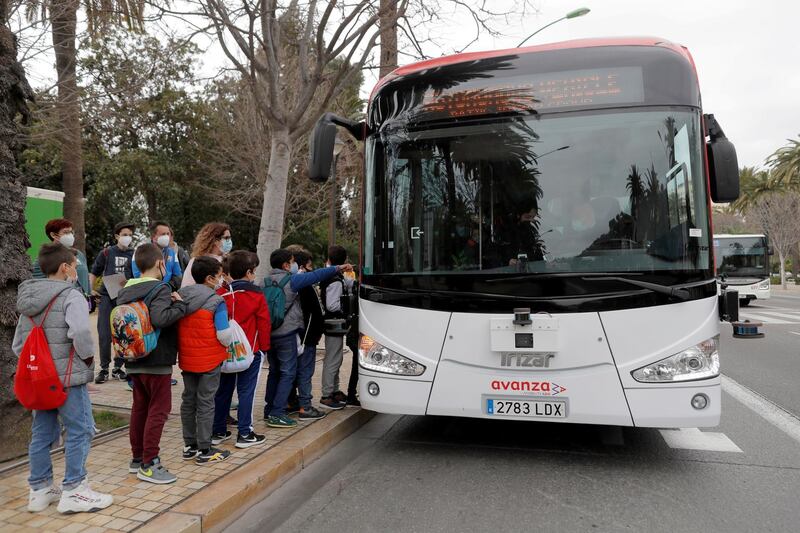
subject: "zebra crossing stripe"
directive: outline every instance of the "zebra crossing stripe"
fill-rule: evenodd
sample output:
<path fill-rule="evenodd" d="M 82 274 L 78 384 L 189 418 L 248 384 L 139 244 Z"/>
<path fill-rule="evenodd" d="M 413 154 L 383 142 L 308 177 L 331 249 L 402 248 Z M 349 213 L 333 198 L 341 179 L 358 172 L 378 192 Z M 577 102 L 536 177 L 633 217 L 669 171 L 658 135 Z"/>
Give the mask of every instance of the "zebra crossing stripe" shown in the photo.
<path fill-rule="evenodd" d="M 782 318 L 791 319 L 791 320 L 800 321 L 800 315 L 794 314 L 790 314 L 772 311 L 773 310 L 763 310 L 761 312 L 770 316 L 774 316 Z"/>
<path fill-rule="evenodd" d="M 797 320 L 795 322 L 783 320 L 771 317 L 771 316 L 752 313 L 740 313 L 740 320 L 748 320 L 761 322 L 769 324 L 790 324 L 800 322 L 800 317 L 797 317 Z"/>

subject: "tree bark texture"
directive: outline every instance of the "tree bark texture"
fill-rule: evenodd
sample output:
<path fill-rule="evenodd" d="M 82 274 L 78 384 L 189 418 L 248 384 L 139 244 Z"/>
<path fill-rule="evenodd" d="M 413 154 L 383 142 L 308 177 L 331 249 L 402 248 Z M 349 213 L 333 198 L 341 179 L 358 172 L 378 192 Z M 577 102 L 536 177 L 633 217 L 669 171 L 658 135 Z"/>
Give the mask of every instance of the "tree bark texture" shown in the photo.
<path fill-rule="evenodd" d="M 0 290 L 0 461 L 25 454 L 30 434 L 29 413 L 20 406 L 13 393 L 13 376 L 16 370 L 17 358 L 11 350 L 12 341 L 17 319 L 16 306 L 17 287 L 20 282 L 30 277 L 31 265 L 26 251 L 29 246 L 28 236 L 24 230 L 26 191 L 16 164 L 16 154 L 19 150 L 16 117 L 20 114 L 27 118 L 26 101 L 30 99 L 32 94 L 25 78 L 23 69 L 16 59 L 16 46 L 15 37 L 6 25 L 8 6 L 7 0 L 0 0 L 0 12 L 3 18 L 0 28 L 0 184 L 0 236 Z"/>
<path fill-rule="evenodd" d="M 70 220 L 73 224 L 76 238 L 75 247 L 85 251 L 85 231 L 83 185 L 83 168 L 81 138 L 80 103 L 76 75 L 76 18 L 80 0 L 54 0 L 51 5 L 52 38 L 56 60 L 57 82 L 58 89 L 57 100 L 57 112 L 59 119 L 59 133 L 58 137 L 62 156 L 62 184 L 65 195 L 63 207 L 64 217 Z"/>
<path fill-rule="evenodd" d="M 381 26 L 380 41 L 380 77 L 382 78 L 398 67 L 397 28 L 397 0 L 380 0 L 380 11 L 382 14 L 380 22 Z M 386 24 L 386 21 L 392 21 L 391 24 Z"/>
<path fill-rule="evenodd" d="M 269 262 L 270 253 L 281 246 L 283 230 L 289 168 L 291 160 L 292 145 L 289 130 L 283 127 L 274 127 L 272 131 L 268 174 L 264 189 L 264 199 L 258 239 L 257 251 L 260 261 L 256 274 L 258 280 L 263 279 L 271 269 Z"/>

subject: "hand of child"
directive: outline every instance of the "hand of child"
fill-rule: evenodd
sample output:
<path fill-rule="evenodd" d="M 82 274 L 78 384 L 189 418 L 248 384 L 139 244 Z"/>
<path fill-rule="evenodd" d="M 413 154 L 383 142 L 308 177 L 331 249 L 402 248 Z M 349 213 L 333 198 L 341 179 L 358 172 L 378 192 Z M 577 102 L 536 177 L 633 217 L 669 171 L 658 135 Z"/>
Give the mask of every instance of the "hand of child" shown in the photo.
<path fill-rule="evenodd" d="M 351 272 L 353 271 L 353 267 L 352 264 L 346 263 L 347 264 L 340 265 L 339 270 L 340 268 L 340 272 Z"/>
<path fill-rule="evenodd" d="M 172 292 L 171 297 L 173 302 L 174 301 L 184 301 L 178 292 Z"/>

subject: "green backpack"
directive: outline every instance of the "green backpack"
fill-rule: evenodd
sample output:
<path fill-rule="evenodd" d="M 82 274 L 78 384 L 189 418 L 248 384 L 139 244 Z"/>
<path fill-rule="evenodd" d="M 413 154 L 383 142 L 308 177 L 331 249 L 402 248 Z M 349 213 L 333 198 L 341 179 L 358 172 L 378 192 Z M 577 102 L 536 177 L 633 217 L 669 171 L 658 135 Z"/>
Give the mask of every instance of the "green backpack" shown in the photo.
<path fill-rule="evenodd" d="M 299 298 L 295 298 L 288 308 L 286 306 L 286 298 L 284 288 L 291 278 L 291 273 L 288 273 L 280 282 L 276 282 L 269 278 L 265 278 L 263 291 L 269 310 L 271 322 L 271 326 L 273 331 L 281 327 L 288 312 Z"/>

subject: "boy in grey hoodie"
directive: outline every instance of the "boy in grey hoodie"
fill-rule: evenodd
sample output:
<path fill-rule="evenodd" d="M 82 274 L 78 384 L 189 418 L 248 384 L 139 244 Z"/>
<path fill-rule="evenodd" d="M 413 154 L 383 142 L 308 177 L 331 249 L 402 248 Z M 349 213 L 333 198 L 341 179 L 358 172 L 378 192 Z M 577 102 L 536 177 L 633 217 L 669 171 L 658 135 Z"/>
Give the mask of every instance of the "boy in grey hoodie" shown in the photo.
<path fill-rule="evenodd" d="M 74 285 L 77 278 L 77 260 L 74 252 L 58 243 L 42 245 L 38 259 L 39 266 L 47 278 L 27 280 L 19 285 L 17 309 L 20 314 L 12 345 L 14 352 L 18 357 L 35 323 L 43 326 L 54 364 L 62 383 L 69 383 L 66 402 L 60 408 L 44 411 L 33 411 L 32 434 L 29 449 L 30 475 L 28 480 L 30 486 L 28 510 L 34 512 L 45 510 L 51 503 L 58 501 L 58 511 L 63 513 L 92 512 L 106 508 L 113 503 L 113 496 L 92 491 L 87 482 L 86 462 L 94 433 L 94 423 L 91 404 L 86 385 L 94 376 L 94 342 L 90 332 L 88 308 L 85 298 Z M 50 451 L 52 444 L 58 440 L 61 429 L 59 418 L 66 429 L 65 448 L 65 474 L 61 490 L 53 484 L 53 471 Z M 70 374 L 66 375 L 71 358 L 72 362 Z"/>

